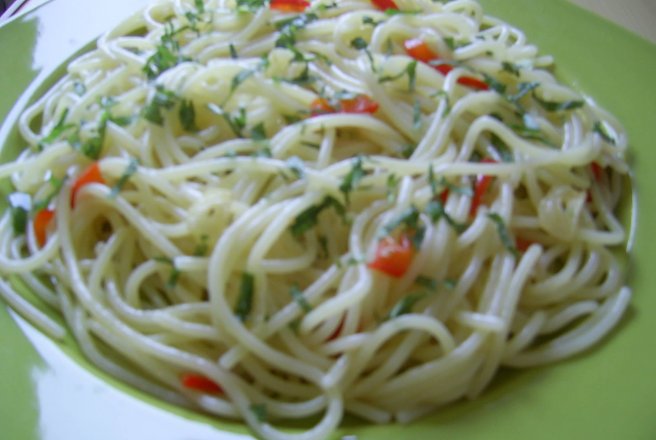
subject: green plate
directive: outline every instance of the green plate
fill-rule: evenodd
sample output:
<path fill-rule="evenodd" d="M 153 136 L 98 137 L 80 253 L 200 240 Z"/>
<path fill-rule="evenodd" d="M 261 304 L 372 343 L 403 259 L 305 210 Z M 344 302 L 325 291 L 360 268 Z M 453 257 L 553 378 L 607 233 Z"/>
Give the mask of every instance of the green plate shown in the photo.
<path fill-rule="evenodd" d="M 645 41 L 562 0 L 482 0 L 487 11 L 524 29 L 532 43 L 556 57 L 559 75 L 596 100 L 622 120 L 630 136 L 639 205 L 630 283 L 635 294 L 631 309 L 619 327 L 601 346 L 583 355 L 551 367 L 502 374 L 477 401 L 456 404 L 435 415 L 409 425 L 373 426 L 349 419 L 338 435 L 354 434 L 360 439 L 438 438 L 481 439 L 656 439 L 656 360 L 655 344 L 656 272 L 651 265 L 656 259 L 652 229 L 656 223 L 656 197 L 649 195 L 649 187 L 656 188 L 656 174 L 650 167 L 656 164 L 656 47 Z M 241 424 L 214 419 L 192 411 L 172 407 L 126 387 L 98 371 L 83 359 L 70 340 L 57 345 L 0 305 L 0 437 L 14 440 L 105 439 L 110 440 L 247 439 L 248 431 Z M 20 97 L 34 83 L 39 83 L 68 57 L 145 0 L 56 0 L 0 28 L 0 120 L 6 121 L 0 130 L 0 142 L 12 138 L 10 130 L 19 109 L 25 106 Z"/>

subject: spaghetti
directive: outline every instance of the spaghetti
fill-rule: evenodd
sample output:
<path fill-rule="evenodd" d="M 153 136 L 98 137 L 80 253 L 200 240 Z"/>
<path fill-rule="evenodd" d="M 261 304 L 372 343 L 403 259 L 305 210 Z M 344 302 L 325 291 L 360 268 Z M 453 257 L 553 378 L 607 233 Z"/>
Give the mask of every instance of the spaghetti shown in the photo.
<path fill-rule="evenodd" d="M 28 147 L 13 161 L 0 166 L 0 178 L 10 178 L 15 189 L 0 223 L 0 296 L 50 334 L 60 338 L 66 331 L 23 299 L 9 279 L 19 279 L 48 305 L 59 310 L 84 353 L 97 366 L 135 387 L 181 405 L 190 405 L 223 417 L 244 420 L 261 438 L 327 438 L 347 412 L 373 422 L 409 421 L 452 401 L 480 395 L 501 366 L 528 367 L 557 361 L 587 349 L 604 337 L 620 319 L 631 298 L 616 248 L 625 241 L 625 231 L 616 214 L 628 168 L 624 158 L 628 140 L 618 122 L 594 102 L 557 81 L 550 70 L 551 57 L 539 55 L 520 30 L 484 14 L 480 5 L 470 0 L 443 3 L 418 0 L 285 0 L 189 1 L 158 1 L 100 37 L 96 48 L 71 62 L 65 75 L 22 114 L 18 125 Z M 289 433 L 274 427 L 273 421 L 312 418 L 318 421 L 304 433 Z"/>

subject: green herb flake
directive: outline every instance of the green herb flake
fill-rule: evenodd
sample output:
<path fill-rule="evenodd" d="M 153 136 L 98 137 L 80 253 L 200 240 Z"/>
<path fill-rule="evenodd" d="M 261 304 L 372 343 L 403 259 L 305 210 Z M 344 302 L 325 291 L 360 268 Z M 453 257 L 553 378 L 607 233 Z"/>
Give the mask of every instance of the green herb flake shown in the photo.
<path fill-rule="evenodd" d="M 483 73 L 484 78 L 485 82 L 490 88 L 491 89 L 502 95 L 505 95 L 507 87 L 506 85 L 487 73 Z"/>
<path fill-rule="evenodd" d="M 526 95 L 534 90 L 541 85 L 539 82 L 523 82 L 518 84 L 517 91 L 514 95 L 505 95 L 505 98 L 510 102 L 516 104 Z"/>
<path fill-rule="evenodd" d="M 503 61 L 502 64 L 502 71 L 506 72 L 519 77 L 520 75 L 520 66 L 511 62 Z"/>
<path fill-rule="evenodd" d="M 179 43 L 174 38 L 176 34 L 187 28 L 174 29 L 172 23 L 168 22 L 165 24 L 164 33 L 160 39 L 160 44 L 156 47 L 155 51 L 147 60 L 142 69 L 149 80 L 155 79 L 165 71 L 185 61 L 189 61 L 189 58 L 181 55 Z"/>
<path fill-rule="evenodd" d="M 305 85 L 313 83 L 317 81 L 317 77 L 310 75 L 309 63 L 306 62 L 304 68 L 299 75 L 294 78 L 288 79 L 283 79 L 283 81 L 293 84 L 300 85 Z"/>
<path fill-rule="evenodd" d="M 52 175 L 49 180 L 52 189 L 44 199 L 40 200 L 36 200 L 33 202 L 32 211 L 37 212 L 48 207 L 53 199 L 58 195 L 65 182 L 65 178 L 58 178 Z"/>
<path fill-rule="evenodd" d="M 446 36 L 448 37 L 444 37 L 443 40 L 449 49 L 452 51 L 456 50 L 457 46 L 454 38 L 450 36 Z"/>
<path fill-rule="evenodd" d="M 368 44 L 366 40 L 361 37 L 356 37 L 351 41 L 350 46 L 358 50 L 360 50 L 364 49 L 368 47 Z"/>
<path fill-rule="evenodd" d="M 439 90 L 431 95 L 429 96 L 434 97 L 435 97 L 439 99 L 440 100 L 444 100 L 445 104 L 445 109 L 442 116 L 447 116 L 451 111 L 451 106 L 449 97 L 446 91 L 444 90 Z"/>
<path fill-rule="evenodd" d="M 298 288 L 299 287 L 295 285 L 290 288 L 290 294 L 294 300 L 299 306 L 303 310 L 307 313 L 312 310 L 312 306 L 308 303 L 306 299 L 303 295 L 303 292 Z"/>
<path fill-rule="evenodd" d="M 420 129 L 422 124 L 422 118 L 421 105 L 419 101 L 420 100 L 415 100 L 413 106 L 413 128 L 416 130 Z"/>
<path fill-rule="evenodd" d="M 232 59 L 236 59 L 238 58 L 238 54 L 235 47 L 231 42 L 229 45 L 229 49 L 230 55 Z"/>
<path fill-rule="evenodd" d="M 457 40 L 453 37 L 451 36 L 447 36 L 443 38 L 444 42 L 451 51 L 454 51 L 462 47 L 469 45 L 470 43 L 468 40 L 464 39 Z"/>
<path fill-rule="evenodd" d="M 237 6 L 237 10 L 240 12 L 253 12 L 265 6 L 267 0 L 237 0 L 236 2 Z"/>
<path fill-rule="evenodd" d="M 61 114 L 57 122 L 54 127 L 50 130 L 49 134 L 40 140 L 38 144 L 39 149 L 41 150 L 47 145 L 52 143 L 61 137 L 68 130 L 76 127 L 76 125 L 72 123 L 66 123 L 66 121 L 69 111 L 67 107 Z"/>
<path fill-rule="evenodd" d="M 409 144 L 404 146 L 400 153 L 403 158 L 408 159 L 411 157 L 414 152 L 416 148 L 416 145 L 413 145 Z"/>
<path fill-rule="evenodd" d="M 197 257 L 202 257 L 206 255 L 209 249 L 209 236 L 206 234 L 202 234 L 199 242 L 196 246 L 193 252 L 193 255 Z"/>
<path fill-rule="evenodd" d="M 417 61 L 415 60 L 411 62 L 406 66 L 406 71 L 408 75 L 408 89 L 411 93 L 415 90 L 416 80 L 416 73 Z"/>
<path fill-rule="evenodd" d="M 239 86 L 256 73 L 256 70 L 252 69 L 246 69 L 241 71 L 236 75 L 233 78 L 231 82 L 231 92 L 235 91 Z"/>
<path fill-rule="evenodd" d="M 79 96 L 83 96 L 86 92 L 87 91 L 86 87 L 83 83 L 79 81 L 75 81 L 73 84 L 73 89 L 75 93 Z"/>
<path fill-rule="evenodd" d="M 363 18 L 362 16 L 362 24 L 369 25 L 375 27 L 379 24 L 383 22 L 383 20 L 379 21 L 375 21 L 372 17 L 368 16 L 364 16 Z"/>
<path fill-rule="evenodd" d="M 320 259 L 324 259 L 328 257 L 329 256 L 328 243 L 328 239 L 325 235 L 321 234 L 318 236 L 318 240 L 320 248 L 320 252 L 318 256 Z"/>
<path fill-rule="evenodd" d="M 239 296 L 234 311 L 238 318 L 243 322 L 246 320 L 251 311 L 254 293 L 254 276 L 247 272 L 242 273 Z"/>
<path fill-rule="evenodd" d="M 269 158 L 273 158 L 273 154 L 269 146 L 270 145 L 264 145 L 253 155 L 256 157 Z"/>
<path fill-rule="evenodd" d="M 393 75 L 385 76 L 378 79 L 379 83 L 383 83 L 397 80 L 407 74 L 408 76 L 408 89 L 410 92 L 414 91 L 416 83 L 416 74 L 417 60 L 414 60 L 409 63 L 406 66 L 402 71 L 397 74 Z"/>
<path fill-rule="evenodd" d="M 287 166 L 296 177 L 296 178 L 301 179 L 304 177 L 305 171 L 305 165 L 304 161 L 297 156 L 293 156 L 286 160 Z"/>
<path fill-rule="evenodd" d="M 337 2 L 335 1 L 334 1 L 330 3 L 322 3 L 317 6 L 317 10 L 322 11 L 324 11 L 337 8 L 339 6 Z"/>
<path fill-rule="evenodd" d="M 391 173 L 388 177 L 386 183 L 386 198 L 389 203 L 393 203 L 395 199 L 397 190 L 399 185 L 400 181 L 399 177 L 395 174 Z"/>
<path fill-rule="evenodd" d="M 255 416 L 258 421 L 262 423 L 266 422 L 268 417 L 266 404 L 261 403 L 263 404 L 251 404 L 250 406 L 250 410 Z"/>
<path fill-rule="evenodd" d="M 302 320 L 301 318 L 297 318 L 290 322 L 289 321 L 288 328 L 291 330 L 296 334 L 298 334 L 300 326 Z"/>
<path fill-rule="evenodd" d="M 295 123 L 299 122 L 303 120 L 303 118 L 298 115 L 283 115 L 284 120 L 287 125 L 291 125 Z"/>
<path fill-rule="evenodd" d="M 416 230 L 420 227 L 419 222 L 419 218 L 420 214 L 415 206 L 412 206 L 403 211 L 389 222 L 383 226 L 382 232 L 381 236 L 389 236 L 397 227 L 403 226 L 408 229 L 412 230 Z"/>
<path fill-rule="evenodd" d="M 427 295 L 424 291 L 408 295 L 400 299 L 392 308 L 388 313 L 386 317 L 388 319 L 393 319 L 405 314 L 411 313 L 414 306 L 421 300 L 427 297 Z"/>
<path fill-rule="evenodd" d="M 372 70 L 375 71 L 374 60 L 373 56 L 368 49 L 368 42 L 361 37 L 357 37 L 350 42 L 352 48 L 359 50 L 363 50 L 368 58 L 371 66 Z"/>
<path fill-rule="evenodd" d="M 366 173 L 363 167 L 363 162 L 361 157 L 357 157 L 353 163 L 351 170 L 347 173 L 340 184 L 339 189 L 344 195 L 347 205 L 349 202 L 350 193 L 357 187 L 360 182 L 364 177 Z"/>
<path fill-rule="evenodd" d="M 247 124 L 247 116 L 245 108 L 241 107 L 238 110 L 236 115 L 228 113 L 221 107 L 213 103 L 209 103 L 207 106 L 212 112 L 223 117 L 229 127 L 236 137 L 243 138 L 243 131 Z"/>
<path fill-rule="evenodd" d="M 153 96 L 142 111 L 142 116 L 148 121 L 158 125 L 163 125 L 164 121 L 162 111 L 170 109 L 175 105 L 179 98 L 177 96 L 174 92 L 166 89 L 162 85 L 157 85 Z"/>
<path fill-rule="evenodd" d="M 512 253 L 515 258 L 518 258 L 519 254 L 514 241 L 509 232 L 504 221 L 499 214 L 495 213 L 488 213 L 487 215 L 489 219 L 493 221 L 496 225 L 498 234 L 501 241 L 505 248 Z"/>
<path fill-rule="evenodd" d="M 32 201 L 29 194 L 20 192 L 16 192 L 8 195 L 8 201 L 11 220 L 13 230 L 16 235 L 21 235 L 25 233 L 29 214 L 32 208 Z"/>
<path fill-rule="evenodd" d="M 315 13 L 305 13 L 289 19 L 281 21 L 276 23 L 276 27 L 279 31 L 279 35 L 275 43 L 275 47 L 287 48 L 294 51 L 294 46 L 296 42 L 296 36 L 297 32 L 305 28 L 309 24 L 319 18 Z"/>
<path fill-rule="evenodd" d="M 384 11 L 384 14 L 388 16 L 403 15 L 417 15 L 423 12 L 420 10 L 404 10 L 389 8 Z"/>
<path fill-rule="evenodd" d="M 580 100 L 570 100 L 559 102 L 555 102 L 544 100 L 539 97 L 533 92 L 533 97 L 543 109 L 549 112 L 557 112 L 562 111 L 573 110 L 584 106 L 586 101 Z"/>
<path fill-rule="evenodd" d="M 179 117 L 181 124 L 185 131 L 194 132 L 198 130 L 195 120 L 195 114 L 196 116 L 194 105 L 192 101 L 183 99 L 180 103 L 179 113 Z"/>
<path fill-rule="evenodd" d="M 512 151 L 504 141 L 499 137 L 495 134 L 491 134 L 491 143 L 499 155 L 503 162 L 510 163 L 514 162 L 514 155 Z"/>
<path fill-rule="evenodd" d="M 421 275 L 416 278 L 415 283 L 416 284 L 427 289 L 432 290 L 436 290 L 438 286 L 438 282 L 434 279 L 426 276 Z"/>
<path fill-rule="evenodd" d="M 301 141 L 301 145 L 317 150 L 318 150 L 321 148 L 321 144 L 317 143 L 310 142 L 306 141 Z"/>
<path fill-rule="evenodd" d="M 268 139 L 266 133 L 264 122 L 260 122 L 260 123 L 256 125 L 251 129 L 250 134 L 251 139 L 257 142 L 262 141 L 264 141 Z"/>
<path fill-rule="evenodd" d="M 178 281 L 179 277 L 181 273 L 175 266 L 174 261 L 170 258 L 163 256 L 153 257 L 153 260 L 159 263 L 164 264 L 171 267 L 171 271 L 167 279 L 166 286 L 169 288 L 174 288 Z"/>
<path fill-rule="evenodd" d="M 611 131 L 607 123 L 602 121 L 596 121 L 593 125 L 593 131 L 601 136 L 603 140 L 604 140 L 612 145 L 616 145 L 616 141 L 615 137 L 611 133 Z"/>
<path fill-rule="evenodd" d="M 130 178 L 137 172 L 139 164 L 138 160 L 134 158 L 130 158 L 129 162 L 125 170 L 115 185 L 111 189 L 109 196 L 109 198 L 115 198 L 123 188 Z"/>
<path fill-rule="evenodd" d="M 463 232 L 468 226 L 464 223 L 457 222 L 454 218 L 447 213 L 443 205 L 440 200 L 431 200 L 426 206 L 425 210 L 426 214 L 430 217 L 432 222 L 435 223 L 443 217 L 452 228 L 458 233 Z"/>
<path fill-rule="evenodd" d="M 443 177 L 441 177 L 439 182 L 442 187 L 448 188 L 450 192 L 471 197 L 473 196 L 473 191 L 471 187 L 467 186 L 460 186 L 452 183 L 447 180 Z"/>
<path fill-rule="evenodd" d="M 331 207 L 333 207 L 339 216 L 345 221 L 345 217 L 346 211 L 344 206 L 338 200 L 331 196 L 326 196 L 321 203 L 309 207 L 298 215 L 290 227 L 290 231 L 295 238 L 300 238 L 303 234 L 317 225 L 319 214 L 323 211 Z"/>

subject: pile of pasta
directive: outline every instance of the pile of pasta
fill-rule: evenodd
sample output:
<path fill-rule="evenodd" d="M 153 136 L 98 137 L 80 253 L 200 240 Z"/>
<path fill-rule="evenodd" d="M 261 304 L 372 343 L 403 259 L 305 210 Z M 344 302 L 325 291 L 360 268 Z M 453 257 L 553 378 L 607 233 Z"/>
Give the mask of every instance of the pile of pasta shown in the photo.
<path fill-rule="evenodd" d="M 555 79 L 551 57 L 541 55 L 520 30 L 488 15 L 472 0 L 437 2 L 425 0 L 179 0 L 156 2 L 104 34 L 92 50 L 71 61 L 63 77 L 24 111 L 18 124 L 26 145 L 17 158 L 0 166 L 0 178 L 10 179 L 13 188 L 0 224 L 0 297 L 56 338 L 71 331 L 84 355 L 100 368 L 131 385 L 166 400 L 231 419 L 244 420 L 260 438 L 328 438 L 347 413 L 375 423 L 411 421 L 451 402 L 480 395 L 501 367 L 523 368 L 553 362 L 582 352 L 601 340 L 619 321 L 630 300 L 620 252 L 627 235 L 617 213 L 629 169 L 625 160 L 627 138 L 616 119 L 589 99 Z M 21 283 L 64 317 L 65 328 L 17 293 Z M 277 425 L 293 419 L 311 419 L 305 431 L 289 431 Z"/>

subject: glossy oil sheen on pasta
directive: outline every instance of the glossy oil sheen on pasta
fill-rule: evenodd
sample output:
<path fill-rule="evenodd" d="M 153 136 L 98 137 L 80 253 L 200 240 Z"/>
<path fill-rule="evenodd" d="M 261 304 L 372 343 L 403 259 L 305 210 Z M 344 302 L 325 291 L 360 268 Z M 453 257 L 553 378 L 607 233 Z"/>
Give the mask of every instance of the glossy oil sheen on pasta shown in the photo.
<path fill-rule="evenodd" d="M 103 35 L 94 49 L 71 62 L 65 75 L 23 113 L 18 126 L 27 145 L 16 160 L 0 165 L 0 178 L 10 178 L 14 190 L 0 224 L 0 297 L 54 338 L 67 331 L 17 294 L 14 280 L 20 280 L 49 306 L 59 310 L 83 352 L 97 366 L 133 386 L 180 405 L 190 405 L 221 417 L 245 420 L 255 434 L 266 439 L 329 437 L 347 412 L 375 423 L 410 421 L 447 403 L 480 395 L 501 366 L 521 368 L 550 363 L 586 350 L 605 336 L 620 319 L 630 300 L 618 248 L 627 238 L 616 213 L 628 169 L 624 157 L 628 141 L 619 123 L 590 99 L 558 82 L 551 71 L 552 58 L 540 54 L 518 29 L 485 14 L 475 1 L 372 0 L 177 1 L 156 2 Z M 276 429 L 276 421 L 315 419 L 303 432 Z"/>

